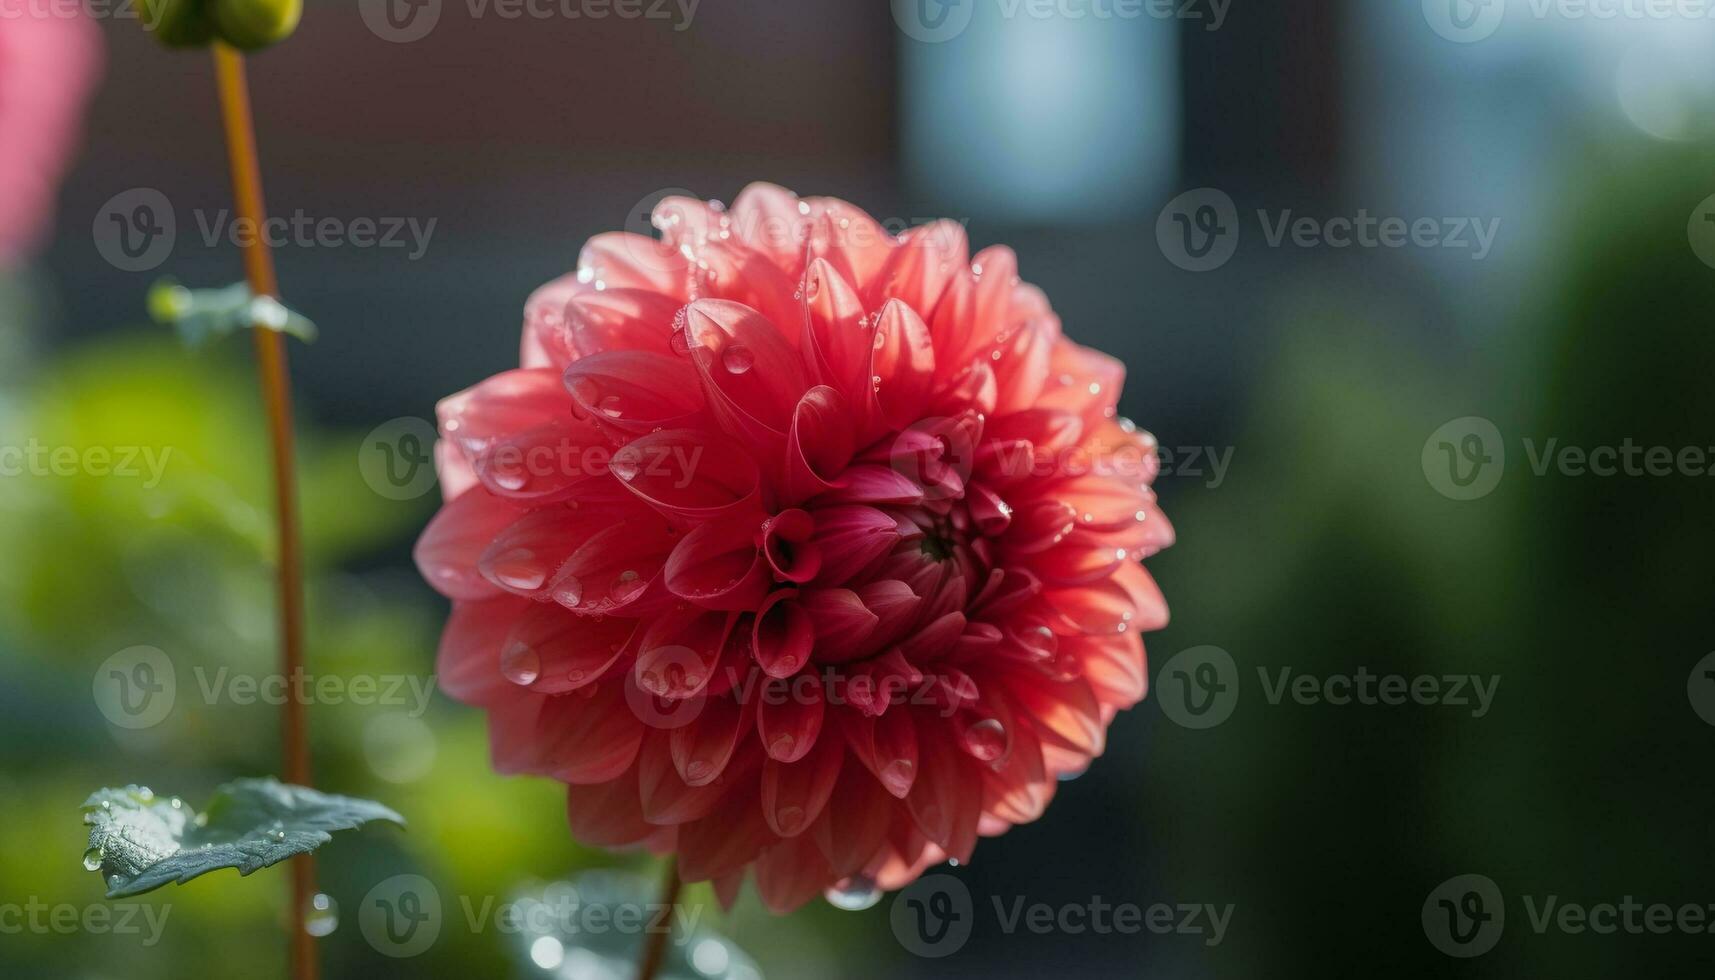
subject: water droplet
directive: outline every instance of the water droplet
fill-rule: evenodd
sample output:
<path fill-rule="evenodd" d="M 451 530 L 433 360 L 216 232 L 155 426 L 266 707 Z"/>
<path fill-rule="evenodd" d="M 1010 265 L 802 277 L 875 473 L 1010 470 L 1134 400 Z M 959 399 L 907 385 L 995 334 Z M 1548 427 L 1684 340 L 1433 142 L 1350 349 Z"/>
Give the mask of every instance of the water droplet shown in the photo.
<path fill-rule="evenodd" d="M 553 599 L 560 604 L 569 608 L 574 608 L 582 602 L 583 594 L 582 582 L 574 576 L 566 575 L 559 579 L 553 587 L 552 594 Z"/>
<path fill-rule="evenodd" d="M 647 585 L 635 570 L 628 569 L 620 573 L 615 579 L 610 589 L 610 595 L 614 602 L 623 603 L 635 598 Z"/>
<path fill-rule="evenodd" d="M 611 418 L 619 418 L 623 415 L 622 400 L 618 395 L 608 395 L 600 400 L 597 407 L 603 414 Z"/>
<path fill-rule="evenodd" d="M 688 782 L 697 783 L 706 780 L 712 773 L 712 766 L 708 763 L 700 761 L 692 761 L 686 764 L 685 778 Z"/>
<path fill-rule="evenodd" d="M 547 574 L 535 561 L 535 554 L 527 549 L 520 548 L 508 551 L 492 560 L 490 568 L 495 578 L 506 587 L 524 592 L 533 592 L 541 587 Z"/>
<path fill-rule="evenodd" d="M 95 871 L 99 870 L 106 854 L 101 846 L 92 846 L 83 853 L 82 862 L 85 871 Z"/>
<path fill-rule="evenodd" d="M 882 892 L 874 880 L 861 874 L 839 880 L 825 892 L 825 898 L 834 907 L 848 911 L 863 911 L 875 906 L 880 900 Z"/>
<path fill-rule="evenodd" d="M 800 828 L 804 820 L 805 814 L 801 807 L 793 806 L 787 806 L 779 809 L 775 814 L 777 827 L 784 833 L 792 834 Z"/>
<path fill-rule="evenodd" d="M 781 733 L 772 737 L 769 741 L 769 754 L 778 759 L 788 757 L 792 754 L 796 744 L 795 736 L 785 733 Z"/>
<path fill-rule="evenodd" d="M 521 686 L 530 686 L 540 677 L 540 658 L 536 651 L 525 643 L 514 643 L 503 652 L 501 659 L 501 672 L 506 679 Z"/>
<path fill-rule="evenodd" d="M 311 935 L 319 938 L 329 935 L 337 929 L 339 922 L 339 916 L 337 904 L 332 897 L 324 893 L 317 893 L 308 901 L 304 916 L 304 929 Z"/>
<path fill-rule="evenodd" d="M 636 478 L 641 470 L 640 460 L 637 453 L 626 453 L 622 452 L 614 457 L 610 464 L 611 471 L 623 481 L 630 482 Z"/>
<path fill-rule="evenodd" d="M 914 764 L 911 760 L 903 759 L 898 759 L 884 765 L 881 770 L 880 775 L 881 780 L 893 791 L 897 792 L 906 790 L 911 784 L 914 774 Z"/>
<path fill-rule="evenodd" d="M 1002 723 L 995 719 L 986 719 L 975 723 L 965 730 L 963 737 L 964 746 L 969 753 L 981 761 L 991 762 L 999 758 L 1005 753 L 1008 742 L 1008 735 Z"/>
<path fill-rule="evenodd" d="M 741 375 L 747 372 L 753 367 L 755 358 L 753 353 L 749 348 L 735 344 L 724 349 L 721 354 L 722 364 L 730 374 Z"/>

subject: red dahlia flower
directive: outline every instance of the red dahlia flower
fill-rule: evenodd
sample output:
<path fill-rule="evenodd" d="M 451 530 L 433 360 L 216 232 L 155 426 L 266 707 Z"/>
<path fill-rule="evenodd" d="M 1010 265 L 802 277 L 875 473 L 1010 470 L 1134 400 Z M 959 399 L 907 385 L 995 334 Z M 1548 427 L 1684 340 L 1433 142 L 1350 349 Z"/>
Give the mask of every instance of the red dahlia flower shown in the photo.
<path fill-rule="evenodd" d="M 1066 339 L 1042 291 L 1018 280 L 1013 252 L 996 246 L 970 259 L 962 227 L 946 221 L 891 235 L 853 205 L 755 184 L 732 207 L 670 197 L 653 214 L 663 241 L 628 233 L 602 234 L 586 244 L 576 273 L 540 288 L 526 305 L 522 365 L 442 402 L 437 453 L 446 502 L 416 547 L 420 570 L 455 605 L 439 653 L 440 684 L 457 698 L 488 709 L 495 767 L 567 782 L 572 833 L 587 844 L 675 853 L 686 881 L 711 880 L 729 904 L 748 868 L 770 909 L 789 911 L 826 889 L 900 888 L 937 861 L 968 859 L 977 839 L 1040 816 L 1062 778 L 1099 756 L 1112 715 L 1143 698 L 1147 680 L 1141 633 L 1166 623 L 1165 602 L 1139 561 L 1173 541 L 1150 486 L 1157 469 L 1153 438 L 1115 416 L 1123 365 Z"/>

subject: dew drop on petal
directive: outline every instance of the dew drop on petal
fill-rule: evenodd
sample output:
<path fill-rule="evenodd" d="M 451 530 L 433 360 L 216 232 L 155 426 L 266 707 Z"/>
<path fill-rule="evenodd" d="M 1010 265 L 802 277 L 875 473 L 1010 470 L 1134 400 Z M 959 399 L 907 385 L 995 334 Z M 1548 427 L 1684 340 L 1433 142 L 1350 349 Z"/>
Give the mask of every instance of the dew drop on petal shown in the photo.
<path fill-rule="evenodd" d="M 793 833 L 801 827 L 805 816 L 804 810 L 800 807 L 794 806 L 786 806 L 776 812 L 776 822 L 781 831 L 788 833 Z"/>
<path fill-rule="evenodd" d="M 582 582 L 574 576 L 566 575 L 559 580 L 555 585 L 552 592 L 553 599 L 560 604 L 569 608 L 578 606 L 582 602 L 583 594 Z"/>
<path fill-rule="evenodd" d="M 912 761 L 907 759 L 898 759 L 886 764 L 881 768 L 880 777 L 883 782 L 893 790 L 903 790 L 912 782 L 914 771 L 914 765 Z"/>
<path fill-rule="evenodd" d="M 635 453 L 621 453 L 613 457 L 610 464 L 611 471 L 623 481 L 630 482 L 637 477 L 641 469 L 638 457 Z"/>
<path fill-rule="evenodd" d="M 746 373 L 753 367 L 755 358 L 753 352 L 748 348 L 741 345 L 732 345 L 723 350 L 721 356 L 722 364 L 729 373 L 739 375 Z"/>
<path fill-rule="evenodd" d="M 861 874 L 841 879 L 825 891 L 825 899 L 836 908 L 848 911 L 863 911 L 875 906 L 881 900 L 882 892 L 873 879 Z"/>
<path fill-rule="evenodd" d="M 620 573 L 615 579 L 610 589 L 610 596 L 616 602 L 626 602 L 636 597 L 647 585 L 635 570 L 627 570 Z"/>
<path fill-rule="evenodd" d="M 522 686 L 530 686 L 540 677 L 540 658 L 536 651 L 525 643 L 516 643 L 506 648 L 501 657 L 500 665 L 503 676 L 512 683 Z"/>
<path fill-rule="evenodd" d="M 985 762 L 997 760 L 1005 751 L 1007 744 L 1007 733 L 1001 722 L 995 719 L 987 719 L 974 723 L 965 730 L 963 740 L 966 750 L 978 759 Z"/>
<path fill-rule="evenodd" d="M 104 848 L 97 846 L 89 847 L 83 854 L 82 861 L 83 866 L 86 871 L 98 871 L 105 856 Z"/>

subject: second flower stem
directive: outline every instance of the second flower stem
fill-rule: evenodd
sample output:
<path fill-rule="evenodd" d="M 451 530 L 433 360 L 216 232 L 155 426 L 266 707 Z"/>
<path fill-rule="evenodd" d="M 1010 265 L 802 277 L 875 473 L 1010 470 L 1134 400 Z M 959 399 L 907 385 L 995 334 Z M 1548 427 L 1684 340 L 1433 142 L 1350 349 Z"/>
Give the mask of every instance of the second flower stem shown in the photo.
<path fill-rule="evenodd" d="M 303 670 L 303 562 L 296 489 L 290 384 L 285 336 L 276 330 L 258 326 L 252 330 L 272 452 L 278 557 L 278 600 L 280 665 L 283 677 L 296 678 Z M 217 83 L 238 217 L 256 228 L 264 227 L 266 217 L 255 133 L 243 55 L 218 41 L 214 46 Z M 306 929 L 305 917 L 316 888 L 313 858 L 307 854 L 295 857 L 291 862 L 290 975 L 294 980 L 315 980 L 319 973 L 314 938 Z M 304 705 L 296 698 L 285 698 L 282 712 L 283 780 L 298 785 L 312 785 Z M 250 236 L 242 250 L 248 285 L 254 297 L 280 298 L 272 252 L 261 236 Z"/>

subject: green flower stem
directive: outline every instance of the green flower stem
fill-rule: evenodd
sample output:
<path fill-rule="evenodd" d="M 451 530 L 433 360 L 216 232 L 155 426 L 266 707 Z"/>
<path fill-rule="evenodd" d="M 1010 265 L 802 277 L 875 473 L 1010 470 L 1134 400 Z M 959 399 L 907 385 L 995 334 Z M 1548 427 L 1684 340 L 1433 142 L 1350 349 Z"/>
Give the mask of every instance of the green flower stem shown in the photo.
<path fill-rule="evenodd" d="M 272 329 L 252 330 L 272 450 L 276 508 L 280 666 L 283 676 L 297 677 L 303 666 L 303 576 L 302 545 L 296 491 L 289 374 L 284 335 Z M 218 88 L 238 217 L 263 228 L 266 217 L 257 149 L 243 55 L 222 42 L 213 44 Z M 295 980 L 315 980 L 319 973 L 314 938 L 305 927 L 305 915 L 315 892 L 314 858 L 305 853 L 292 859 L 290 975 Z M 302 786 L 311 786 L 310 765 L 304 706 L 295 698 L 286 698 L 283 705 L 284 781 Z M 252 295 L 280 299 L 272 254 L 266 242 L 256 237 L 245 244 L 242 255 Z"/>

